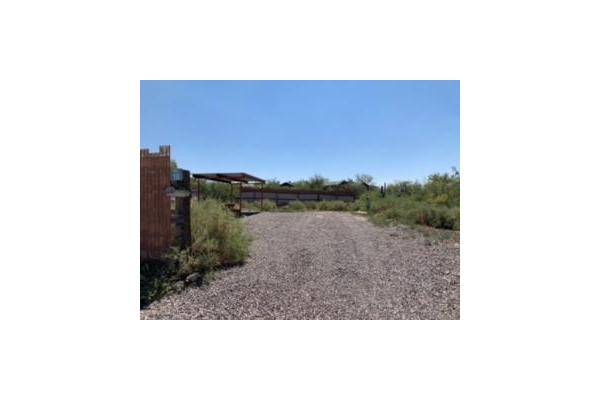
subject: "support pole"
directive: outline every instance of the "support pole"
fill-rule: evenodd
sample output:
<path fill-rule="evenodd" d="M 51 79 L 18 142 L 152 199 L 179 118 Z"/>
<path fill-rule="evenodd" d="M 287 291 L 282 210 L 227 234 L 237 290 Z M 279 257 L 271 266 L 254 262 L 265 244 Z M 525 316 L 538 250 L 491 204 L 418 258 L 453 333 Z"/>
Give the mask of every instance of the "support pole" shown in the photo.
<path fill-rule="evenodd" d="M 261 211 L 263 211 L 263 207 L 264 191 L 264 184 L 261 184 Z"/>

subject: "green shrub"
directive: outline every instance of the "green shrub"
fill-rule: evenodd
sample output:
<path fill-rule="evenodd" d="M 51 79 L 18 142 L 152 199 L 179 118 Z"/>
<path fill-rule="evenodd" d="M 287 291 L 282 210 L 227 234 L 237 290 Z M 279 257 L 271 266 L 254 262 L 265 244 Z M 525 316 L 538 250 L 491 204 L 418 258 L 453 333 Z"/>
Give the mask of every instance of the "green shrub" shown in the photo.
<path fill-rule="evenodd" d="M 249 253 L 250 238 L 240 220 L 236 219 L 232 213 L 221 203 L 213 199 L 207 199 L 194 204 L 191 211 L 192 244 L 189 250 L 190 255 L 197 260 L 191 263 L 194 270 L 238 263 L 243 262 Z"/>
<path fill-rule="evenodd" d="M 413 200 L 426 202 L 433 205 L 444 206 L 451 208 L 460 206 L 460 176 L 458 170 L 453 168 L 453 173 L 435 174 L 430 175 L 424 183 L 404 181 L 398 182 L 388 185 L 386 193 L 393 196 L 413 199 Z"/>
<path fill-rule="evenodd" d="M 394 195 L 388 195 L 385 197 L 371 196 L 371 208 L 369 213 L 373 221 L 380 224 L 399 223 L 410 225 L 423 225 L 443 229 L 452 229 L 457 230 L 460 226 L 460 218 L 459 207 L 450 207 L 426 201 L 420 201 L 410 197 Z"/>
<path fill-rule="evenodd" d="M 304 204 L 307 210 L 317 210 L 318 208 L 318 202 L 314 201 L 305 201 Z"/>
<path fill-rule="evenodd" d="M 330 201 L 304 201 L 306 202 L 298 201 L 293 201 L 284 206 L 279 208 L 280 211 L 310 211 L 314 210 L 325 211 L 357 211 L 361 209 L 360 203 L 356 202 Z"/>
<path fill-rule="evenodd" d="M 321 211 L 325 211 L 327 210 L 327 206 L 325 201 L 319 201 L 318 203 L 317 201 L 316 209 Z"/>
<path fill-rule="evenodd" d="M 258 205 L 254 202 L 242 201 L 242 209 L 245 210 L 254 211 L 258 211 L 260 207 L 260 205 L 256 206 Z M 237 207 L 237 202 L 236 204 L 236 209 Z"/>
<path fill-rule="evenodd" d="M 328 201 L 321 201 L 319 204 L 319 209 L 325 211 L 331 211 L 331 209 L 330 205 Z"/>
<path fill-rule="evenodd" d="M 262 203 L 262 208 L 260 199 L 255 201 L 250 202 L 244 201 L 242 202 L 242 206 L 244 210 L 257 211 L 255 212 L 266 211 L 273 211 L 277 209 L 276 203 L 268 199 L 264 199 Z"/>
<path fill-rule="evenodd" d="M 291 211 L 306 211 L 306 207 L 304 203 L 300 201 L 291 201 L 286 207 L 286 209 L 288 209 Z"/>
<path fill-rule="evenodd" d="M 199 186 L 202 199 L 216 199 L 225 202 L 234 202 L 236 198 L 237 191 L 233 190 L 230 184 L 226 183 L 218 182 L 207 181 L 203 180 L 199 181 L 194 179 L 191 184 L 193 193 L 196 194 Z"/>
<path fill-rule="evenodd" d="M 323 205 L 323 209 L 329 211 L 347 211 L 348 209 L 347 203 L 346 203 L 342 201 L 324 201 L 322 203 Z"/>
<path fill-rule="evenodd" d="M 361 210 L 361 206 L 359 202 L 355 201 L 347 203 L 346 202 L 346 207 L 347 211 L 353 211 L 351 212 L 359 211 Z"/>
<path fill-rule="evenodd" d="M 192 244 L 188 249 L 172 249 L 170 253 L 159 259 L 142 261 L 140 267 L 140 302 L 142 307 L 159 298 L 169 293 L 173 284 L 192 272 L 209 273 L 220 266 L 230 265 L 242 263 L 248 255 L 251 239 L 242 223 L 219 201 L 212 199 L 206 199 L 192 205 L 191 216 Z"/>
<path fill-rule="evenodd" d="M 264 199 L 263 202 L 262 210 L 265 211 L 275 211 L 277 208 L 277 206 L 275 202 L 268 199 Z M 260 211 L 260 202 L 257 202 L 257 205 Z"/>
<path fill-rule="evenodd" d="M 460 230 L 460 209 L 459 207 L 455 207 L 450 210 L 450 212 L 453 223 L 452 229 L 455 230 Z"/>

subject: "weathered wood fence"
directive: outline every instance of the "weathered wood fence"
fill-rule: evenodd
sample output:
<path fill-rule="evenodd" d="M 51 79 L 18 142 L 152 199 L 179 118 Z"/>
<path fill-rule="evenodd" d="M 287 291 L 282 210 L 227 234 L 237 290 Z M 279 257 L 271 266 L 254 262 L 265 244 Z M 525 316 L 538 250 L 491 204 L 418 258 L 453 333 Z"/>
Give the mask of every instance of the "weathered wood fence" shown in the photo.
<path fill-rule="evenodd" d="M 158 257 L 167 251 L 173 245 L 183 247 L 188 246 L 191 240 L 190 223 L 190 214 L 189 171 L 178 170 L 173 180 L 170 162 L 170 146 L 160 146 L 158 153 L 151 153 L 146 149 L 140 150 L 140 254 L 142 258 Z"/>

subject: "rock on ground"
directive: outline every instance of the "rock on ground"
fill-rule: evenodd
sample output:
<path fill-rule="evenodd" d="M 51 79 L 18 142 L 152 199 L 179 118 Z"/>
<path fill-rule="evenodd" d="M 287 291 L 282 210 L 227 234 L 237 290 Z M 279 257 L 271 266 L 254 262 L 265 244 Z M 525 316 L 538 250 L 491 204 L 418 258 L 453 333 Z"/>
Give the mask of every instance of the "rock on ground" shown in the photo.
<path fill-rule="evenodd" d="M 254 238 L 250 257 L 244 265 L 220 271 L 216 280 L 200 287 L 192 287 L 154 303 L 141 312 L 141 319 L 459 319 L 459 246 L 453 241 L 429 241 L 413 230 L 401 227 L 388 228 L 373 225 L 363 216 L 340 212 L 302 212 L 298 213 L 262 213 L 243 219 Z"/>

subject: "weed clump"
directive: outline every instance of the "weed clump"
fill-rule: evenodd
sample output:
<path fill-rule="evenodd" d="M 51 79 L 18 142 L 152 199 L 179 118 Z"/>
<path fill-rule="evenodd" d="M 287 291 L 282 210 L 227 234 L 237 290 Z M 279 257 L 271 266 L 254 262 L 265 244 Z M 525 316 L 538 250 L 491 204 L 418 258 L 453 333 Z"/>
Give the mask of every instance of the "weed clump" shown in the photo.
<path fill-rule="evenodd" d="M 286 207 L 287 210 L 292 211 L 298 212 L 299 211 L 306 211 L 307 207 L 306 206 L 303 202 L 299 201 L 291 201 Z"/>
<path fill-rule="evenodd" d="M 318 208 L 318 204 L 320 203 L 313 201 L 305 201 L 304 204 L 307 210 L 317 210 Z"/>
<path fill-rule="evenodd" d="M 322 211 L 348 211 L 348 203 L 341 201 L 323 201 L 319 203 L 318 209 Z"/>
<path fill-rule="evenodd" d="M 458 206 L 450 207 L 432 202 L 394 195 L 389 195 L 383 198 L 376 197 L 371 199 L 370 204 L 369 214 L 372 220 L 376 223 L 386 225 L 398 223 L 409 225 L 422 225 L 441 229 L 458 230 L 460 226 L 460 212 Z"/>
<path fill-rule="evenodd" d="M 187 260 L 184 264 L 189 266 L 189 272 L 195 272 L 204 268 L 214 268 L 220 265 L 229 265 L 243 262 L 248 255 L 251 239 L 240 220 L 236 219 L 233 214 L 218 201 L 213 199 L 207 199 L 193 205 L 191 211 L 192 244 L 188 250 L 191 260 Z"/>
<path fill-rule="evenodd" d="M 191 215 L 192 245 L 186 249 L 174 249 L 161 259 L 150 261 L 142 261 L 140 266 L 141 284 L 141 292 L 140 299 L 142 307 L 163 296 L 170 293 L 172 284 L 190 274 L 196 272 L 202 275 L 210 273 L 219 267 L 240 264 L 246 259 L 249 253 L 251 238 L 240 221 L 220 202 L 214 199 L 208 199 L 192 204 Z"/>
<path fill-rule="evenodd" d="M 275 202 L 271 200 L 267 199 L 265 199 L 263 200 L 262 209 L 264 211 L 273 211 L 277 209 L 277 206 Z M 258 208 L 260 211 L 260 203 L 257 202 Z"/>

